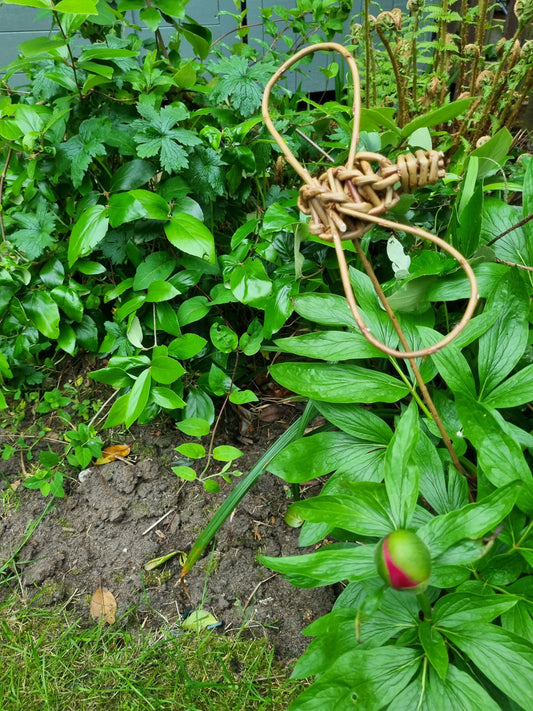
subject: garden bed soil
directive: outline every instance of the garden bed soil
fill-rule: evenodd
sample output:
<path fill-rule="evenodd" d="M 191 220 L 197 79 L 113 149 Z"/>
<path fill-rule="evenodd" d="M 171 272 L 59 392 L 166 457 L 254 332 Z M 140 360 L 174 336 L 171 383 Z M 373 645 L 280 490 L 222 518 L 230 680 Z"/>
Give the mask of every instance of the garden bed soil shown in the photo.
<path fill-rule="evenodd" d="M 284 515 L 290 500 L 285 483 L 265 472 L 219 531 L 215 541 L 185 579 L 185 587 L 180 581 L 180 555 L 148 573 L 143 567 L 148 561 L 175 551 L 187 552 L 233 486 L 222 481 L 221 493 L 207 493 L 200 482 L 181 482 L 170 469 L 179 456 L 174 448 L 187 439 L 173 426 L 159 431 L 149 425 L 132 432 L 136 438 L 130 462 L 118 461 L 89 468 L 81 478 L 73 471 L 65 499 L 57 499 L 23 546 L 9 572 L 17 574 L 8 584 L 37 605 L 67 604 L 83 624 L 90 624 L 90 598 L 100 585 L 111 591 L 118 605 L 116 625 L 151 627 L 177 626 L 191 610 L 206 609 L 221 623 L 216 630 L 222 633 L 240 632 L 251 637 L 266 636 L 273 644 L 277 658 L 286 661 L 300 656 L 309 640 L 300 633 L 313 619 L 331 610 L 336 594 L 332 588 L 298 589 L 257 562 L 257 554 L 276 556 L 306 552 L 298 546 L 298 531 L 285 525 Z M 38 492 L 18 487 L 18 506 L 5 506 L 0 519 L 0 565 L 10 557 L 24 538 L 29 525 L 40 517 L 49 502 Z M 217 444 L 233 444 L 245 452 L 237 462 L 245 474 L 286 427 L 287 423 L 259 423 L 253 438 L 243 445 L 236 434 L 217 438 Z M 5 479 L 14 482 L 21 478 L 16 458 L 0 463 Z M 0 594 L 6 593 L 8 586 L 0 586 Z"/>

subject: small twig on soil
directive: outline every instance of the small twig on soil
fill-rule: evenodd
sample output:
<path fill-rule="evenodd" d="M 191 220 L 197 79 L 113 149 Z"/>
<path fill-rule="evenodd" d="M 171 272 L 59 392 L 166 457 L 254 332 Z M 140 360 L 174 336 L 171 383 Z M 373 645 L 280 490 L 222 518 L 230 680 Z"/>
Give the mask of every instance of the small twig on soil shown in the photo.
<path fill-rule="evenodd" d="M 144 536 L 152 530 L 166 518 L 176 510 L 172 509 L 166 513 L 159 519 L 148 528 L 140 535 Z"/>
<path fill-rule="evenodd" d="M 251 602 L 255 594 L 260 587 L 260 586 L 279 575 L 279 573 L 274 573 L 258 583 L 253 590 L 242 609 L 243 614 Z"/>
<path fill-rule="evenodd" d="M 108 404 L 112 400 L 118 395 L 119 391 L 120 390 L 116 390 L 102 405 L 90 421 L 89 420 L 88 426 L 91 426 L 95 421 L 98 417 L 102 411 Z"/>

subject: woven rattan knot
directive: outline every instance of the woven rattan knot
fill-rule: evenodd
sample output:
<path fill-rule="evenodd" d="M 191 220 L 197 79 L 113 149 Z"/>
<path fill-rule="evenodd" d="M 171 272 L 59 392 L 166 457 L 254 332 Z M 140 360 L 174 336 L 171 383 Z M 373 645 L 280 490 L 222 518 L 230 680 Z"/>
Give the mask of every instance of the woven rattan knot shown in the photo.
<path fill-rule="evenodd" d="M 408 191 L 434 183 L 445 174 L 443 155 L 433 150 L 398 156 L 395 163 L 376 152 L 358 152 L 360 116 L 360 81 L 356 64 L 349 51 L 337 43 L 327 42 L 305 48 L 297 52 L 280 67 L 268 82 L 263 96 L 262 111 L 264 122 L 286 159 L 302 179 L 303 184 L 300 190 L 298 204 L 301 211 L 311 216 L 309 226 L 311 233 L 333 243 L 337 258 L 342 282 L 348 304 L 357 325 L 366 339 L 384 353 L 397 358 L 409 359 L 414 370 L 414 359 L 434 353 L 449 343 L 464 329 L 474 312 L 479 298 L 476 279 L 473 270 L 462 254 L 440 237 L 405 222 L 398 224 L 382 216 L 399 201 L 400 191 Z M 464 271 L 470 284 L 471 292 L 463 317 L 441 341 L 428 347 L 410 351 L 404 335 L 358 238 L 376 224 L 390 230 L 400 230 L 432 243 L 455 259 Z M 339 53 L 348 64 L 353 80 L 353 125 L 348 157 L 345 166 L 331 167 L 317 177 L 312 176 L 291 151 L 272 121 L 269 109 L 269 100 L 272 89 L 284 72 L 305 56 L 316 51 L 333 51 Z M 403 351 L 391 347 L 379 341 L 370 331 L 359 311 L 351 285 L 343 244 L 343 240 L 351 240 L 382 304 L 398 334 Z M 421 380 L 420 387 L 426 387 Z"/>
<path fill-rule="evenodd" d="M 301 187 L 298 204 L 302 213 L 313 216 L 309 226 L 311 233 L 327 241 L 333 242 L 332 221 L 339 232 L 342 240 L 359 238 L 374 225 L 363 219 L 361 215 L 382 215 L 399 201 L 400 191 L 408 191 L 434 183 L 445 174 L 443 155 L 436 151 L 419 151 L 414 154 L 400 155 L 394 165 L 388 158 L 373 152 L 360 152 L 355 154 L 353 167 L 332 167 Z"/>

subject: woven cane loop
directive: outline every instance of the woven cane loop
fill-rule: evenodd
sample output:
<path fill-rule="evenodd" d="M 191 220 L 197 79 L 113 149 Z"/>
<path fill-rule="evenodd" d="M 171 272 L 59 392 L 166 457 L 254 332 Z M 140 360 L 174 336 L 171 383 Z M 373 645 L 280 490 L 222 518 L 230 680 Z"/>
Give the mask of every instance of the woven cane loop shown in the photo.
<path fill-rule="evenodd" d="M 348 50 L 338 43 L 327 42 L 306 47 L 295 54 L 278 69 L 266 86 L 263 97 L 262 111 L 265 124 L 289 163 L 305 182 L 300 189 L 298 204 L 300 210 L 311 217 L 309 226 L 311 233 L 334 244 L 346 298 L 357 325 L 367 340 L 388 355 L 404 359 L 410 359 L 430 355 L 450 343 L 464 328 L 474 313 L 479 297 L 475 275 L 463 255 L 439 237 L 412 225 L 395 223 L 382 217 L 399 201 L 401 191 L 408 191 L 434 183 L 445 175 L 443 154 L 433 150 L 398 156 L 396 164 L 376 152 L 357 152 L 360 121 L 360 81 L 356 64 Z M 389 348 L 374 337 L 360 315 L 349 279 L 349 274 L 342 244 L 343 240 L 352 240 L 374 285 L 379 286 L 371 266 L 362 251 L 358 239 L 375 224 L 411 233 L 436 245 L 452 256 L 460 265 L 468 277 L 471 293 L 463 317 L 443 339 L 431 347 L 410 352 L 400 336 L 404 351 Z M 286 71 L 303 57 L 315 51 L 337 51 L 347 62 L 352 75 L 354 92 L 353 111 L 353 125 L 348 158 L 345 165 L 329 168 L 317 178 L 312 176 L 292 153 L 271 119 L 269 105 L 272 88 Z M 377 293 L 400 335 L 401 330 L 381 290 L 377 288 Z"/>

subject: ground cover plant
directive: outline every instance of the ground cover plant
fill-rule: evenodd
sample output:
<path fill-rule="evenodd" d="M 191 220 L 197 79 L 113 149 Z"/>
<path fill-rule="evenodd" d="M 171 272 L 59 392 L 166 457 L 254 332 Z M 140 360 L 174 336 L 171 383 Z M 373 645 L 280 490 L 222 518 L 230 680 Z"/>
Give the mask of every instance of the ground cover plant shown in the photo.
<path fill-rule="evenodd" d="M 41 456 L 24 484 L 55 496 L 64 496 L 64 462 L 82 469 L 102 451 L 105 428 L 146 424 L 165 411 L 191 439 L 212 433 L 207 446 L 192 441 L 178 450 L 183 459 L 173 472 L 183 479 L 201 478 L 207 490 L 219 487 L 206 470 L 213 459 L 221 464 L 220 478 L 232 481 L 240 451 L 215 445 L 221 408 L 253 404 L 260 393 L 253 376 L 271 361 L 270 374 L 286 391 L 308 401 L 303 416 L 238 484 L 188 556 L 184 576 L 232 509 L 265 469 L 289 483 L 296 498 L 301 483 L 324 476 L 321 495 L 292 504 L 287 519 L 302 526 L 301 545 L 318 547 L 316 552 L 285 559 L 262 557 L 261 562 L 303 587 L 343 584 L 335 609 L 305 630 L 314 639 L 295 667 L 294 678 L 316 677 L 290 708 L 525 709 L 533 677 L 531 562 L 531 408 L 533 375 L 531 336 L 533 160 L 516 149 L 516 111 L 532 81 L 528 44 L 517 47 L 520 34 L 492 48 L 479 31 L 474 48 L 445 33 L 457 19 L 446 7 L 410 4 L 411 15 L 362 16 L 363 41 L 353 47 L 365 65 L 360 151 L 384 154 L 392 163 L 408 151 L 445 151 L 446 177 L 402 196 L 387 214 L 395 228 L 378 224 L 344 249 L 351 288 L 370 332 L 393 351 L 404 347 L 375 290 L 382 290 L 411 349 L 431 347 L 459 322 L 472 288 L 456 262 L 409 231 L 410 223 L 441 236 L 464 255 L 475 271 L 480 297 L 473 319 L 450 345 L 432 355 L 410 360 L 382 352 L 362 336 L 346 303 L 336 254 L 298 209 L 298 180 L 264 127 L 259 111 L 263 87 L 282 61 L 321 29 L 327 40 L 350 14 L 351 3 L 299 1 L 295 10 L 264 10 L 265 28 L 273 43 L 212 44 L 208 32 L 185 15 L 186 2 L 76 3 L 76 7 L 35 0 L 54 24 L 52 36 L 22 44 L 19 58 L 7 68 L 0 97 L 1 176 L 0 367 L 11 413 L 32 399 L 38 413 L 56 413 L 68 425 L 60 448 Z M 345 162 L 352 131 L 353 88 L 340 61 L 323 68 L 336 96 L 320 103 L 278 86 L 273 91 L 274 123 L 295 156 L 314 173 Z M 64 387 L 49 387 L 45 374 L 51 359 L 84 351 L 101 358 L 92 380 L 115 389 L 105 402 L 84 409 Z M 400 93 L 393 106 L 369 86 L 385 87 L 388 73 L 377 45 L 368 41 L 374 27 L 397 74 Z M 493 84 L 479 82 L 479 94 L 459 98 L 460 89 L 483 70 L 494 69 Z M 139 21 L 154 34 L 144 41 L 123 13 L 139 9 Z M 166 47 L 158 28 L 169 16 L 177 32 Z M 485 4 L 458 29 L 485 26 Z M 521 33 L 530 17 L 528 3 L 515 4 Z M 240 39 L 249 33 L 244 12 L 234 13 Z M 504 79 L 511 82 L 514 94 L 491 94 Z M 400 27 L 408 26 L 408 51 L 402 53 Z M 22 87 L 9 84 L 21 72 L 28 80 Z M 364 269 L 367 258 L 374 264 L 374 283 Z M 18 453 L 13 446 L 2 451 L 5 459 Z"/>

